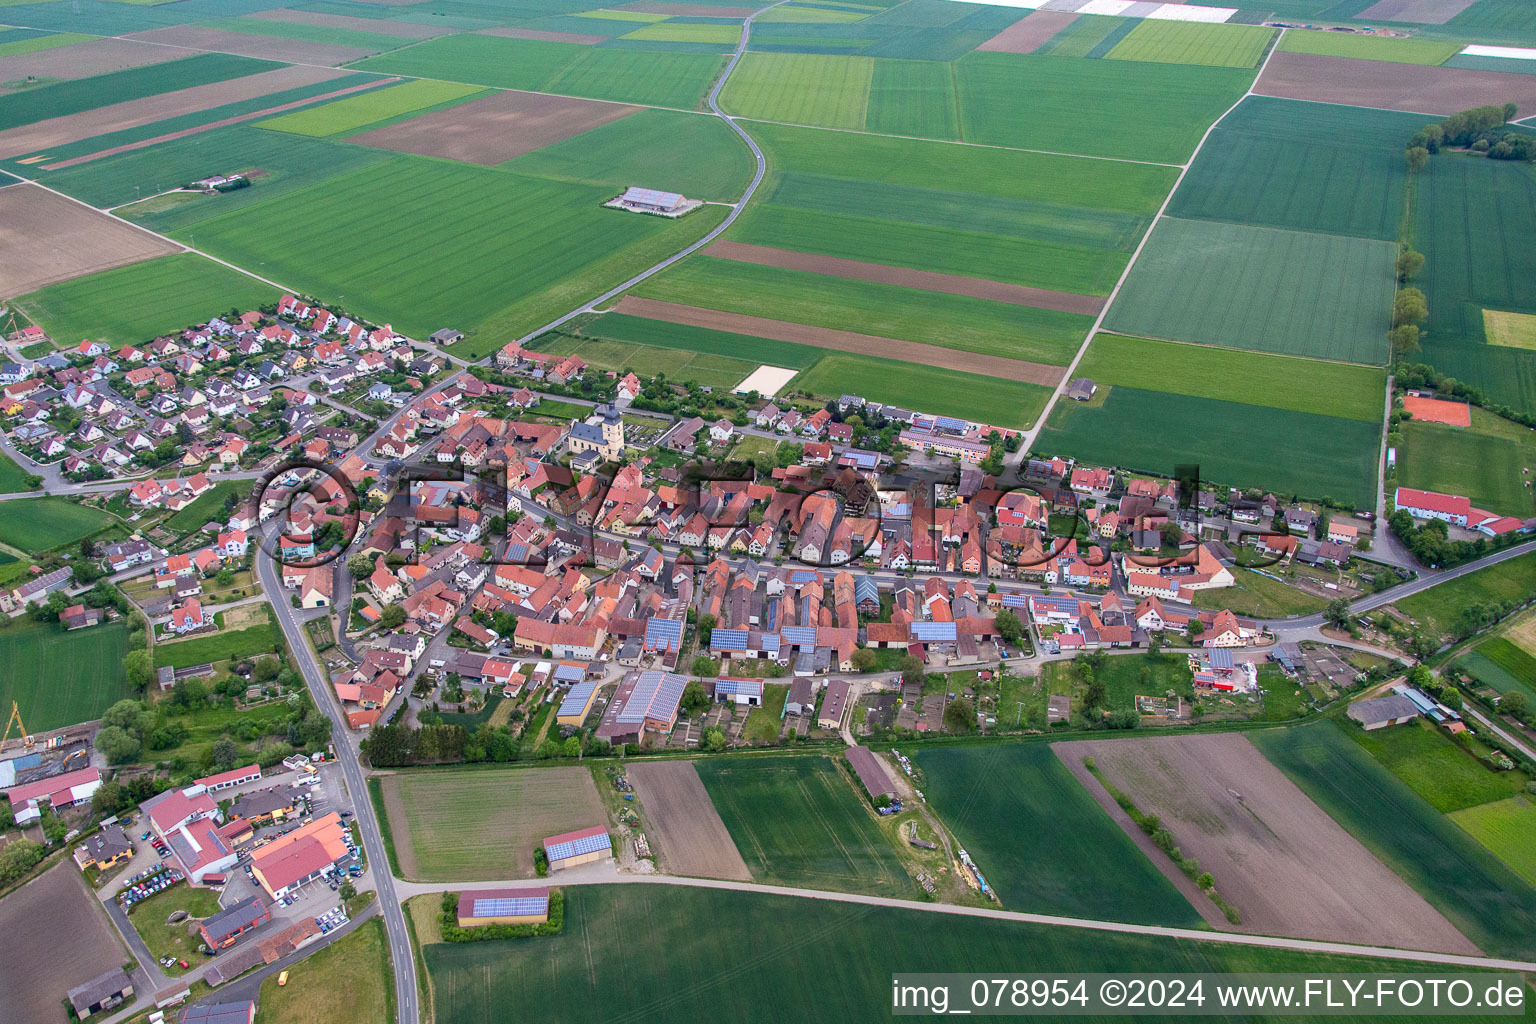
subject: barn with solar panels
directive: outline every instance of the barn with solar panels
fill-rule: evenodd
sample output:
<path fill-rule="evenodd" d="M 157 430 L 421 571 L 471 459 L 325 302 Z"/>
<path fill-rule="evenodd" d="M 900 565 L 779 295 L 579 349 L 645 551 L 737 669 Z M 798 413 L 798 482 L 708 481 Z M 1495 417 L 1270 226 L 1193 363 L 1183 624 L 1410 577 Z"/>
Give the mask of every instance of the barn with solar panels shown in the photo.
<path fill-rule="evenodd" d="M 703 204 L 700 200 L 690 200 L 677 193 L 630 185 L 623 194 L 608 202 L 606 206 L 633 212 L 677 218 Z"/>
<path fill-rule="evenodd" d="M 551 871 L 565 869 L 609 858 L 612 854 L 612 846 L 610 837 L 603 826 L 594 826 L 589 828 L 565 833 L 544 839 L 543 844 Z"/>
<path fill-rule="evenodd" d="M 497 889 L 461 893 L 457 909 L 458 927 L 467 928 L 491 925 L 509 925 L 542 924 L 548 922 L 549 890 L 546 886 L 537 888 Z"/>

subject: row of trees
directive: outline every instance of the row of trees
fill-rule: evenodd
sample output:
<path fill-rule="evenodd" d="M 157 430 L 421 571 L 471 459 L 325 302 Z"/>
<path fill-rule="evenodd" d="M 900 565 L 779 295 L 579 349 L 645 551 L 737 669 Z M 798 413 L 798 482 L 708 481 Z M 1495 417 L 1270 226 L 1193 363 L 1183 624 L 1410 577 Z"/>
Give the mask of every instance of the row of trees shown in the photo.
<path fill-rule="evenodd" d="M 417 764 L 507 762 L 530 759 L 576 758 L 582 756 L 607 756 L 614 751 L 608 740 L 574 735 L 563 738 L 550 737 L 531 750 L 517 739 L 506 726 L 494 726 L 486 722 L 472 732 L 466 726 L 455 724 L 425 724 L 415 728 L 397 722 L 374 727 L 360 745 L 373 767 L 399 767 Z M 630 753 L 638 752 L 638 747 L 631 745 Z"/>

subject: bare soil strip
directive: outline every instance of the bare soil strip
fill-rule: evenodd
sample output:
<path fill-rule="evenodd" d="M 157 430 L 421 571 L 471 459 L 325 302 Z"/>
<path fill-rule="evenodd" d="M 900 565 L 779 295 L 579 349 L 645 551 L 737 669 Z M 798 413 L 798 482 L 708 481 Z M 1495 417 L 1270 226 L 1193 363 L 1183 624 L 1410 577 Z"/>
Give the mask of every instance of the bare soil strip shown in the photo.
<path fill-rule="evenodd" d="M 181 247 L 30 183 L 0 189 L 0 283 L 0 295 L 19 296 L 45 286 L 89 274 L 181 251 Z"/>
<path fill-rule="evenodd" d="M 402 81 L 398 78 L 374 79 L 362 83 L 321 95 L 292 102 L 182 130 L 45 165 L 41 169 L 50 171 L 62 169 L 107 157 L 156 145 L 219 128 L 252 120 L 273 116 L 298 108 L 339 98 L 357 92 Z"/>
<path fill-rule="evenodd" d="M 337 69 L 294 66 L 124 102 L 51 119 L 0 132 L 0 159 L 38 152 L 101 135 L 290 89 L 306 86 L 353 74 Z"/>
<path fill-rule="evenodd" d="M 750 316 L 625 295 L 616 308 L 618 312 L 663 321 L 800 344 L 820 348 L 978 374 L 1003 379 L 1053 386 L 1061 380 L 1066 369 L 1062 367 L 961 351 L 925 344 Z"/>
<path fill-rule="evenodd" d="M 38 1022 L 65 1019 L 60 1003 L 65 992 L 124 962 L 128 957 L 106 914 L 73 865 L 67 859 L 7 897 L 0 905 L 0 932 L 11 938 L 0 962 L 0 992 L 6 993 L 0 1020 Z"/>
<path fill-rule="evenodd" d="M 1444 24 L 1471 6 L 1477 0 L 1379 0 L 1375 4 L 1358 14 L 1355 18 L 1373 21 L 1392 21 L 1425 24 Z"/>
<path fill-rule="evenodd" d="M 1078 18 L 1078 14 L 1058 11 L 1035 10 L 1023 19 L 1010 26 L 977 47 L 978 50 L 1025 54 L 1032 53 Z"/>
<path fill-rule="evenodd" d="M 667 761 L 632 766 L 628 771 L 649 825 L 652 845 L 666 871 L 671 874 L 748 881 L 752 880 L 750 873 L 700 780 L 692 763 L 685 761 Z"/>
<path fill-rule="evenodd" d="M 1080 741 L 1053 745 L 1064 764 L 1081 767 L 1084 756 L 1094 757 L 1098 770 L 1145 813 L 1159 815 L 1184 852 L 1214 876 L 1218 892 L 1241 911 L 1242 925 L 1232 926 L 1223 919 L 1216 926 L 1222 930 L 1475 955 L 1478 949 L 1419 895 L 1325 813 L 1239 734 L 1210 734 L 1152 738 Z M 1153 861 L 1171 878 L 1180 873 L 1169 858 L 1160 854 Z"/>
<path fill-rule="evenodd" d="M 297 64 L 336 66 L 368 56 L 378 51 L 358 47 L 308 42 L 191 25 L 181 25 L 128 34 L 124 38 L 215 52 L 219 52 Z"/>
<path fill-rule="evenodd" d="M 245 17 L 250 18 L 300 24 L 304 24 L 419 39 L 431 38 L 452 32 L 452 28 L 388 20 L 317 13 L 294 9 L 280 8 L 266 11 L 253 12 Z"/>
<path fill-rule="evenodd" d="M 130 40 L 106 38 L 29 53 L 0 57 L 0 82 L 16 82 L 30 77 L 60 79 L 77 79 L 185 58 L 191 54 L 171 48 L 154 46 Z"/>
<path fill-rule="evenodd" d="M 715 17 L 720 18 L 744 18 L 752 14 L 755 8 L 749 8 L 725 6 L 704 6 L 686 3 L 672 3 L 661 0 L 640 0 L 611 9 L 672 16 Z"/>
<path fill-rule="evenodd" d="M 382 148 L 485 165 L 494 165 L 638 112 L 640 107 L 525 92 L 507 91 L 349 137 L 350 142 Z"/>
<path fill-rule="evenodd" d="M 1276 51 L 1254 87 L 1254 93 L 1278 97 L 1445 115 L 1478 106 L 1516 102 L 1522 110 L 1536 106 L 1536 76 L 1363 60 Z"/>
<path fill-rule="evenodd" d="M 1099 313 L 1107 300 L 1103 298 L 1027 287 L 972 277 L 919 270 L 730 241 L 717 241 L 706 249 L 706 255 L 737 261 L 816 273 L 863 281 L 966 296 L 1017 305 L 1090 315 Z"/>
<path fill-rule="evenodd" d="M 519 39 L 569 43 L 581 45 L 594 45 L 606 41 L 607 36 L 497 26 L 492 28 L 477 30 L 477 34 Z"/>

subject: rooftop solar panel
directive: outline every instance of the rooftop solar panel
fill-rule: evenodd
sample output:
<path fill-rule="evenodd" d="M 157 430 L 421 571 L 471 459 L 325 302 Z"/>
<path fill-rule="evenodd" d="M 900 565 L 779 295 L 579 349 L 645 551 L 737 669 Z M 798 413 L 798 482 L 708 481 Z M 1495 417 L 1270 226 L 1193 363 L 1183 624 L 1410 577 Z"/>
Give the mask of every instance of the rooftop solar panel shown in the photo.
<path fill-rule="evenodd" d="M 548 908 L 548 899 L 544 896 L 530 897 L 475 899 L 472 906 L 472 916 L 479 917 L 527 916 L 546 913 Z"/>
<path fill-rule="evenodd" d="M 933 623 L 915 622 L 910 624 L 912 638 L 922 642 L 954 642 L 957 636 L 955 622 Z"/>
<path fill-rule="evenodd" d="M 550 860 L 560 860 L 604 850 L 611 849 L 611 840 L 605 831 L 594 835 L 584 836 L 571 841 L 557 843 L 549 847 L 546 852 Z"/>
<path fill-rule="evenodd" d="M 558 715 L 562 716 L 581 713 L 598 685 L 597 681 L 579 683 L 572 687 L 563 700 L 558 711 Z"/>
<path fill-rule="evenodd" d="M 647 621 L 645 643 L 648 648 L 675 650 L 680 647 L 684 623 L 680 620 L 652 618 Z"/>
<path fill-rule="evenodd" d="M 745 650 L 748 646 L 749 630 L 721 629 L 712 630 L 710 646 L 712 650 Z"/>
<path fill-rule="evenodd" d="M 816 631 L 814 627 L 795 626 L 782 629 L 782 640 L 784 644 L 803 646 L 814 646 L 816 641 Z"/>

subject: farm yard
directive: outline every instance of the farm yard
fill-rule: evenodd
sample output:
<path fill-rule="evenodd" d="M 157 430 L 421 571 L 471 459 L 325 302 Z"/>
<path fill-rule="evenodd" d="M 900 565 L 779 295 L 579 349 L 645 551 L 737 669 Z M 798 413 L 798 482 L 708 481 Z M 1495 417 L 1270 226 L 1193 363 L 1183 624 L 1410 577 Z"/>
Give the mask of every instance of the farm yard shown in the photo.
<path fill-rule="evenodd" d="M 534 850 L 546 837 L 608 821 L 590 772 L 580 767 L 542 769 L 473 771 L 459 770 L 390 774 L 379 777 L 391 841 L 403 877 L 431 881 L 479 881 L 534 876 Z"/>
<path fill-rule="evenodd" d="M 735 879 L 749 882 L 752 876 L 702 784 L 693 764 L 685 760 L 634 764 L 626 773 L 634 788 L 649 827 L 649 838 L 663 868 L 672 874 Z"/>
<path fill-rule="evenodd" d="M 43 1021 L 64 1019 L 61 1001 L 69 989 L 85 983 L 129 958 L 107 915 L 83 881 L 79 871 L 66 859 L 0 901 L 0 929 L 9 935 L 31 935 L 32 941 L 16 943 L 0 961 L 0 986 L 6 993 L 7 1018 L 19 1021 Z"/>
<path fill-rule="evenodd" d="M 1200 921 L 1185 898 L 1168 882 L 1071 775 L 1046 743 L 1011 744 L 922 749 L 914 760 L 925 774 L 925 792 L 932 806 L 967 849 L 1009 910 L 1168 925 L 1198 926 Z"/>
<path fill-rule="evenodd" d="M 916 890 L 889 838 L 879 828 L 870 809 L 834 762 L 822 755 L 696 761 L 697 773 L 753 878 L 760 882 L 909 897 Z"/>
<path fill-rule="evenodd" d="M 12 701 L 17 702 L 24 721 L 32 731 L 46 731 L 97 719 L 116 701 L 134 696 L 123 667 L 123 657 L 128 653 L 128 626 L 122 621 L 107 623 L 67 635 L 56 623 L 41 624 L 15 621 L 0 631 L 0 663 L 7 667 L 0 679 L 0 706 L 8 712 Z"/>

